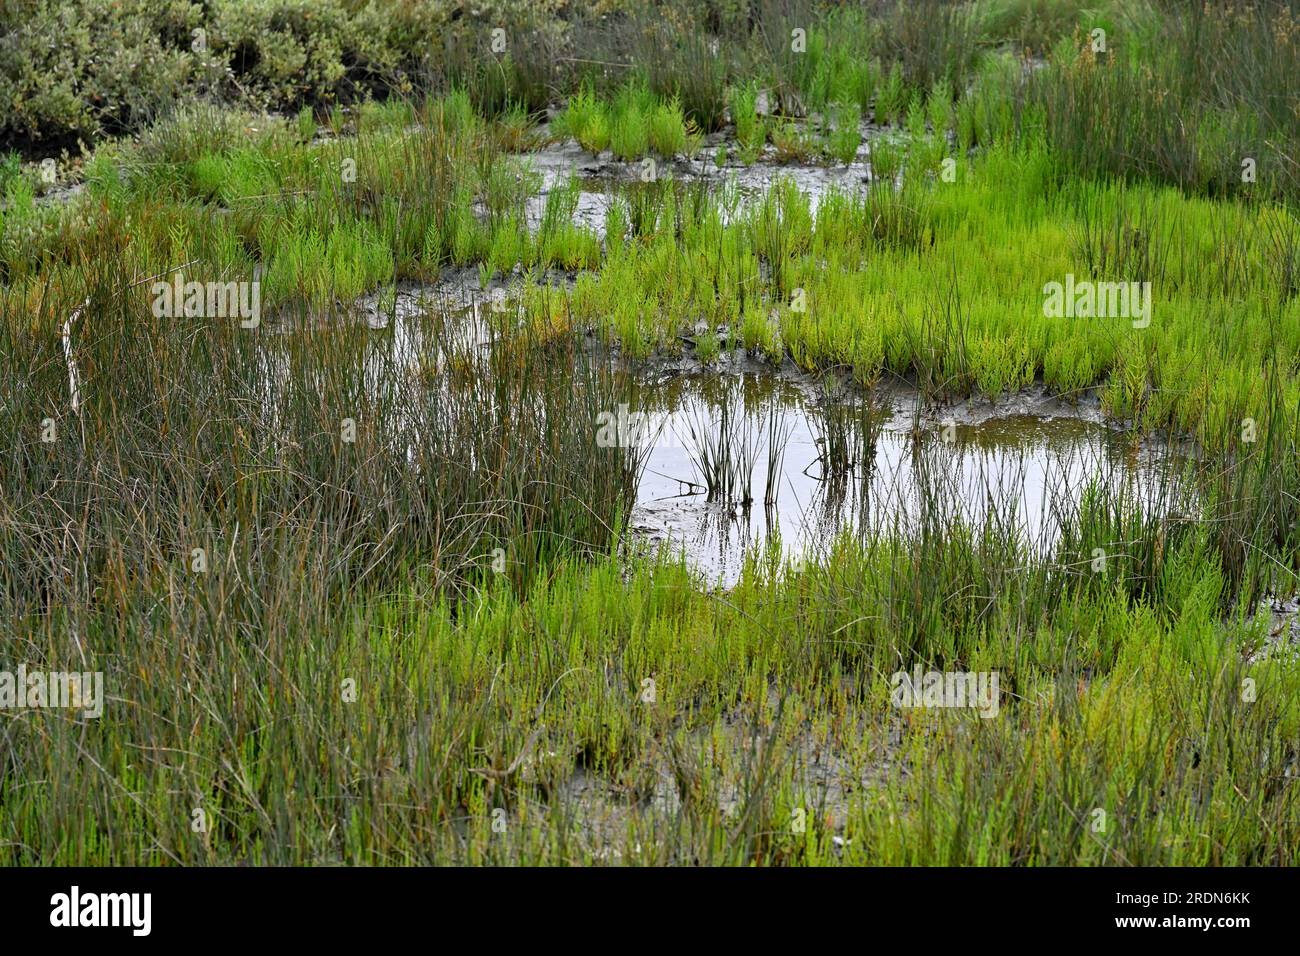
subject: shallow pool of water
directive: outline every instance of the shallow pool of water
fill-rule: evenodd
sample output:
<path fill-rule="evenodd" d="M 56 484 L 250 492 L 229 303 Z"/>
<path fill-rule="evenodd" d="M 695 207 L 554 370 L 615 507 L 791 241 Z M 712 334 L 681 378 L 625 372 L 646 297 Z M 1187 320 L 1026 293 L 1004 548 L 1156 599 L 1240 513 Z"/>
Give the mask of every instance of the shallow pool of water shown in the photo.
<path fill-rule="evenodd" d="M 776 543 L 787 560 L 814 557 L 840 533 L 912 532 L 921 520 L 979 526 L 991 521 L 1036 549 L 1049 549 L 1059 537 L 1061 523 L 1093 482 L 1146 512 L 1186 511 L 1192 503 L 1175 476 L 1188 454 L 1156 440 L 1135 441 L 1131 433 L 1106 422 L 1096 397 L 1087 394 L 1074 403 L 1051 396 L 1041 385 L 995 401 L 979 398 L 942 406 L 926 405 L 915 388 L 899 384 L 866 392 L 806 376 L 788 363 L 779 371 L 739 350 L 723 352 L 706 368 L 689 351 L 680 357 L 654 360 L 622 372 L 633 380 L 627 405 L 605 412 L 617 427 L 616 442 L 639 448 L 640 475 L 630 524 L 634 540 L 678 548 L 709 583 L 726 586 L 738 580 L 747 553 Z M 445 317 L 443 336 L 458 349 L 486 349 L 496 310 L 504 301 L 507 318 L 514 303 L 492 296 L 504 282 L 482 291 L 468 271 L 430 289 L 402 289 L 387 308 L 370 296 L 361 307 L 376 335 L 364 354 L 364 390 L 375 395 L 388 377 L 421 368 L 425 387 L 447 387 L 436 345 L 422 316 L 436 311 Z"/>
<path fill-rule="evenodd" d="M 1003 414 L 962 406 L 925 410 L 915 393 L 900 388 L 852 398 L 820 395 L 814 387 L 769 373 L 691 375 L 641 387 L 626 413 L 644 457 L 632 527 L 641 538 L 683 549 L 689 562 L 713 584 L 730 585 L 738 579 L 747 550 L 777 543 L 788 560 L 814 556 L 842 531 L 859 533 L 914 528 L 919 520 L 996 522 L 1034 548 L 1049 548 L 1059 537 L 1061 522 L 1091 481 L 1106 487 L 1144 510 L 1187 507 L 1172 473 L 1181 457 L 1153 442 L 1135 444 L 1130 436 L 1101 423 L 1091 408 L 1074 409 L 1050 399 L 1011 401 Z"/>
<path fill-rule="evenodd" d="M 703 183 L 713 191 L 726 186 L 736 190 L 734 210 L 724 205 L 723 222 L 760 199 L 780 180 L 790 180 L 809 200 L 810 211 L 815 214 L 822 196 L 831 188 L 851 193 L 864 191 L 873 179 L 870 163 L 871 144 L 884 138 L 896 144 L 904 141 L 902 134 L 863 124 L 863 139 L 856 158 L 851 164 L 787 164 L 776 161 L 770 148 L 755 162 L 746 164 L 735 160 L 735 143 L 728 143 L 732 158 L 719 167 L 714 159 L 720 140 L 712 139 L 696 158 L 655 162 L 653 177 L 658 180 L 670 179 L 680 183 Z M 618 161 L 607 152 L 596 158 L 569 139 L 518 156 L 522 165 L 540 176 L 540 192 L 526 201 L 525 220 L 534 230 L 540 225 L 548 193 L 573 179 L 580 185 L 571 222 L 604 236 L 605 214 L 621 187 L 644 180 L 648 170 L 643 161 Z"/>

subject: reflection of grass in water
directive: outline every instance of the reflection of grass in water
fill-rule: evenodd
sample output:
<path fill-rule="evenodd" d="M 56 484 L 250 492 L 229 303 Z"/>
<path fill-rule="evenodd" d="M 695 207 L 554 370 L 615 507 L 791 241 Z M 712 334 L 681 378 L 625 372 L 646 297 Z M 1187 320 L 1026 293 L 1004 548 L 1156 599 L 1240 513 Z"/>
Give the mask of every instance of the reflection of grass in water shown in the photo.
<path fill-rule="evenodd" d="M 850 388 L 834 389 L 824 381 L 816 410 L 807 417 L 819 450 L 820 476 L 823 481 L 841 483 L 852 475 L 868 472 L 874 461 L 875 443 L 883 423 L 883 415 L 874 406 L 871 394 Z"/>
<path fill-rule="evenodd" d="M 1187 512 L 1189 485 L 1174 480 L 1178 459 L 1159 454 L 1144 465 L 1113 456 L 1097 426 L 1065 419 L 1049 422 L 1026 418 L 956 428 L 951 443 L 931 428 L 908 438 L 891 432 L 889 446 L 907 450 L 902 460 L 881 472 L 877 460 L 885 415 L 872 406 L 870 395 L 853 390 L 825 391 L 820 401 L 808 402 L 762 375 L 672 381 L 662 391 L 651 389 L 640 406 L 676 409 L 682 433 L 692 442 L 689 454 L 702 483 L 698 493 L 749 528 L 748 507 L 759 494 L 753 487 L 758 455 L 766 454 L 763 499 L 769 510 L 769 539 L 778 529 L 795 548 L 830 540 L 841 529 L 863 536 L 887 527 L 902 535 L 941 531 L 952 524 L 984 526 L 988 534 L 1014 541 L 1040 555 L 1052 551 L 1073 516 L 1072 503 L 1090 481 L 1100 484 L 1112 498 L 1148 518 Z M 809 433 L 817 456 L 802 471 L 794 497 L 775 510 L 787 481 L 785 453 L 796 425 Z M 716 522 L 714 509 L 703 509 L 699 545 L 732 557 L 722 563 L 732 567 L 740 555 L 706 533 Z"/>
<path fill-rule="evenodd" d="M 761 428 L 756 435 L 750 416 L 732 400 L 725 399 L 714 408 L 702 403 L 692 403 L 686 417 L 686 426 L 691 444 L 689 455 L 706 488 L 709 501 L 738 505 L 746 509 L 753 503 L 752 479 L 761 440 Z"/>
<path fill-rule="evenodd" d="M 726 509 L 727 521 L 753 531 L 744 497 L 717 491 L 730 478 L 737 485 L 752 484 L 752 446 L 729 460 L 724 452 L 742 445 L 738 435 L 752 438 L 769 449 L 764 498 L 775 506 L 784 476 L 786 447 L 796 416 L 801 416 L 817 450 L 815 460 L 803 471 L 802 494 L 769 509 L 767 547 L 779 533 L 796 553 L 807 548 L 817 555 L 842 530 L 864 539 L 885 532 L 905 537 L 944 534 L 953 527 L 979 527 L 986 538 L 1041 556 L 1053 553 L 1068 528 L 1078 526 L 1077 503 L 1090 482 L 1101 488 L 1118 513 L 1146 522 L 1183 521 L 1198 507 L 1178 457 L 1156 454 L 1143 464 L 1113 455 L 1096 426 L 1065 419 L 1049 422 L 1017 420 L 963 428 L 950 443 L 936 430 L 924 430 L 909 438 L 893 432 L 885 441 L 906 452 L 896 465 L 881 470 L 877 459 L 885 417 L 861 394 L 824 395 L 821 402 L 806 405 L 796 394 L 786 395 L 761 377 L 746 377 L 738 381 L 725 378 L 667 386 L 689 412 L 697 472 L 714 471 L 710 502 L 743 508 L 741 515 Z M 707 566 L 715 564 L 728 581 L 742 556 L 713 509 L 702 509 L 693 554 Z M 722 414 L 720 404 L 749 418 L 749 430 L 741 429 L 738 415 Z M 738 462 L 745 475 L 724 472 L 722 462 Z"/>

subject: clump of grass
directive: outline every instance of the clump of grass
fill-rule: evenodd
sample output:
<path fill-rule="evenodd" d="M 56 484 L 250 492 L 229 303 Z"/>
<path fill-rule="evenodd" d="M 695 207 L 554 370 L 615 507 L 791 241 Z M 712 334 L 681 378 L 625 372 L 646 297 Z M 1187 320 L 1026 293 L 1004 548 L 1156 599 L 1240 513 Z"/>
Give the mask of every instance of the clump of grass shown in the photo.
<path fill-rule="evenodd" d="M 1063 38 L 1067 37 L 1081 26 L 1091 25 L 1091 21 L 1086 22 L 1090 11 L 1096 16 L 1104 16 L 1109 12 L 1088 0 L 985 0 L 977 7 L 981 33 L 990 40 L 1013 41 L 1017 48 L 1044 53 L 1050 50 Z"/>
<path fill-rule="evenodd" d="M 1073 240 L 1073 251 L 1089 275 L 1101 279 L 1160 282 L 1169 278 L 1175 237 L 1161 217 L 1159 208 L 1149 203 L 1134 202 L 1122 196 L 1115 203 L 1113 213 L 1108 216 L 1101 204 L 1085 206 Z"/>
<path fill-rule="evenodd" d="M 932 131 L 936 136 L 943 137 L 951 127 L 953 118 L 953 98 L 951 86 L 947 80 L 939 80 L 934 84 L 929 93 L 926 103 L 926 110 Z"/>
<path fill-rule="evenodd" d="M 640 84 L 629 84 L 619 91 L 610 108 L 610 147 L 615 157 L 624 160 L 633 160 L 645 155 L 650 147 L 651 118 L 654 107 L 653 96 Z"/>
<path fill-rule="evenodd" d="M 923 139 L 928 133 L 927 123 L 928 119 L 923 96 L 918 92 L 911 97 L 905 116 L 904 123 L 906 131 L 913 142 Z"/>
<path fill-rule="evenodd" d="M 971 149 L 979 142 L 987 137 L 981 134 L 980 120 L 975 99 L 971 96 L 964 96 L 957 102 L 954 113 L 954 124 L 957 143 L 960 149 L 965 152 Z"/>
<path fill-rule="evenodd" d="M 570 98 L 565 110 L 556 120 L 557 129 L 576 140 L 586 150 L 596 156 L 610 145 L 610 121 L 605 105 L 599 101 L 591 88 L 584 86 Z"/>
<path fill-rule="evenodd" d="M 927 89 L 943 78 L 957 84 L 970 74 L 979 57 L 979 21 L 970 4 L 951 4 L 943 0 L 917 0 L 893 5 L 877 36 L 880 55 L 898 66 L 909 85 L 918 89 Z"/>
<path fill-rule="evenodd" d="M 877 124 L 899 124 L 903 119 L 909 100 L 906 84 L 904 80 L 901 64 L 895 62 L 876 92 L 874 115 Z"/>
<path fill-rule="evenodd" d="M 629 224 L 632 236 L 643 238 L 653 237 L 661 225 L 671 185 L 669 180 L 656 180 L 651 182 L 635 183 L 625 193 L 629 215 Z"/>
<path fill-rule="evenodd" d="M 850 67 L 851 75 L 847 83 L 848 101 L 857 104 L 860 115 L 865 115 L 871 111 L 876 100 L 876 92 L 881 80 L 881 68 L 878 60 L 859 60 Z"/>
<path fill-rule="evenodd" d="M 757 111 L 758 90 L 753 84 L 739 86 L 733 89 L 730 103 L 732 119 L 735 126 L 737 140 L 743 154 L 756 154 L 763 147 L 767 133 L 766 123 Z"/>
<path fill-rule="evenodd" d="M 638 30 L 639 45 L 634 59 L 647 70 L 650 88 L 662 99 L 679 104 L 685 120 L 706 133 L 722 128 L 725 116 L 725 63 L 718 54 L 717 41 L 700 28 L 683 29 L 658 18 L 652 28 Z"/>
<path fill-rule="evenodd" d="M 717 359 L 721 351 L 721 339 L 714 328 L 709 327 L 695 337 L 695 356 L 706 366 Z"/>
<path fill-rule="evenodd" d="M 537 145 L 541 138 L 536 130 L 534 119 L 522 105 L 511 104 L 502 114 L 494 118 L 490 126 L 490 134 L 499 149 L 506 152 L 521 152 Z"/>
<path fill-rule="evenodd" d="M 861 140 L 859 128 L 860 117 L 859 108 L 856 103 L 848 102 L 837 104 L 834 109 L 834 125 L 827 141 L 827 149 L 830 155 L 842 164 L 849 165 L 855 160 Z"/>
<path fill-rule="evenodd" d="M 902 149 L 897 143 L 884 137 L 878 137 L 869 144 L 869 161 L 872 173 L 873 179 L 888 184 L 893 184 L 902 166 Z"/>
<path fill-rule="evenodd" d="M 696 473 L 705 486 L 708 500 L 747 509 L 754 503 L 753 477 L 759 453 L 765 442 L 763 429 L 755 430 L 753 419 L 745 413 L 734 388 L 730 397 L 714 406 L 696 405 L 686 420 L 690 443 L 688 451 Z M 712 415 L 716 406 L 717 416 Z"/>
<path fill-rule="evenodd" d="M 468 92 L 463 89 L 454 89 L 439 102 L 442 125 L 445 131 L 453 135 L 467 135 L 472 133 L 478 128 L 480 121 Z"/>
<path fill-rule="evenodd" d="M 296 116 L 296 129 L 298 137 L 301 142 L 308 143 L 316 136 L 318 126 L 311 107 L 303 107 Z"/>
<path fill-rule="evenodd" d="M 1057 45 L 1048 67 L 1034 73 L 1025 97 L 1042 112 L 1045 138 L 1074 171 L 1086 176 L 1111 175 L 1172 183 L 1192 192 L 1217 195 L 1249 192 L 1277 197 L 1295 197 L 1300 181 L 1293 158 L 1299 141 L 1294 113 L 1280 105 L 1294 100 L 1300 87 L 1295 68 L 1294 36 L 1300 24 L 1296 11 L 1283 3 L 1258 3 L 1236 12 L 1214 6 L 1182 8 L 1178 15 L 1152 18 L 1146 31 L 1103 55 L 1095 54 L 1086 36 L 1078 35 Z M 1242 162 L 1249 157 L 1255 165 L 1254 181 L 1243 174 Z"/>
<path fill-rule="evenodd" d="M 679 100 L 673 100 L 657 105 L 650 117 L 648 136 L 650 147 L 662 157 L 669 158 L 686 153 L 688 144 L 686 123 Z"/>
<path fill-rule="evenodd" d="M 0 196 L 6 195 L 9 183 L 22 175 L 22 164 L 20 154 L 15 151 L 9 151 L 0 155 Z"/>
<path fill-rule="evenodd" d="M 775 150 L 777 161 L 784 164 L 796 163 L 803 164 L 809 163 L 820 154 L 820 145 L 809 130 L 789 119 L 773 124 L 770 133 L 771 143 Z"/>

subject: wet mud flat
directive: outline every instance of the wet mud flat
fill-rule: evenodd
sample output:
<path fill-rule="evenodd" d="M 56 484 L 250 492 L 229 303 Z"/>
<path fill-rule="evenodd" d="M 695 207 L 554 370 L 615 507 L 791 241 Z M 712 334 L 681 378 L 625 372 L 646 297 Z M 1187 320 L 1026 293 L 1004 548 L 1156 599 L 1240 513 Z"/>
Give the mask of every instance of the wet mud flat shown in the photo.
<path fill-rule="evenodd" d="M 733 189 L 737 208 L 758 200 L 779 180 L 789 180 L 810 199 L 810 211 L 815 214 L 820 197 L 832 189 L 855 193 L 874 181 L 870 163 L 871 144 L 878 139 L 899 140 L 902 134 L 874 127 L 866 131 L 856 159 L 850 164 L 828 165 L 779 162 L 770 146 L 753 164 L 730 159 L 720 165 L 714 158 L 719 147 L 734 150 L 735 142 L 713 136 L 694 159 L 654 160 L 652 166 L 643 161 L 621 161 L 606 153 L 595 157 L 571 140 L 559 142 L 515 157 L 524 169 L 540 177 L 540 189 L 526 204 L 526 220 L 533 229 L 541 223 L 548 195 L 574 180 L 578 187 L 573 224 L 591 229 L 603 237 L 606 212 L 621 188 L 648 181 L 699 184 L 709 189 Z"/>
<path fill-rule="evenodd" d="M 520 781 L 540 785 L 551 799 L 527 808 L 531 822 L 538 827 L 567 829 L 585 854 L 604 864 L 694 862 L 665 855 L 674 852 L 672 835 L 685 813 L 701 813 L 739 824 L 748 812 L 748 785 L 765 765 L 779 763 L 795 787 L 794 801 L 808 829 L 818 826 L 830 835 L 830 851 L 838 858 L 852 841 L 846 834 L 851 815 L 872 802 L 891 778 L 913 772 L 902 749 L 904 721 L 897 712 L 867 716 L 865 711 L 833 732 L 800 719 L 779 730 L 784 708 L 800 706 L 781 701 L 785 693 L 774 684 L 768 690 L 766 705 L 758 709 L 736 706 L 694 727 L 677 726 L 656 736 L 643 751 L 619 770 L 592 765 L 579 755 L 540 742 L 519 762 Z M 959 724 L 943 731 L 936 721 L 932 732 L 963 733 Z M 817 709 L 807 700 L 801 705 L 810 713 Z"/>

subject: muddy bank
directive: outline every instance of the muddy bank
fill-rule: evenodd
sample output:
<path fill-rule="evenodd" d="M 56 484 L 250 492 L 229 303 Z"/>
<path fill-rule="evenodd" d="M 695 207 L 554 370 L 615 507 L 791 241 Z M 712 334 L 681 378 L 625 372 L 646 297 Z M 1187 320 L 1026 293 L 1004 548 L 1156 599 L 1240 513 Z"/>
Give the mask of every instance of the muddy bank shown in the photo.
<path fill-rule="evenodd" d="M 665 732 L 619 771 L 589 765 L 571 746 L 541 744 L 521 762 L 520 779 L 542 785 L 553 796 L 549 804 L 530 807 L 537 825 L 567 828 L 587 853 L 606 863 L 660 862 L 667 848 L 655 834 L 669 831 L 688 806 L 736 823 L 747 811 L 747 783 L 765 762 L 776 761 L 789 770 L 795 790 L 791 799 L 804 827 L 829 833 L 832 851 L 838 855 L 850 844 L 846 832 L 851 815 L 868 804 L 894 778 L 912 773 L 902 749 L 903 719 L 895 712 L 858 717 L 833 733 L 802 720 L 795 729 L 777 732 L 783 691 L 771 686 L 765 714 L 758 716 L 749 708 L 734 707 L 702 726 Z M 640 838 L 629 842 L 633 826 Z"/>

